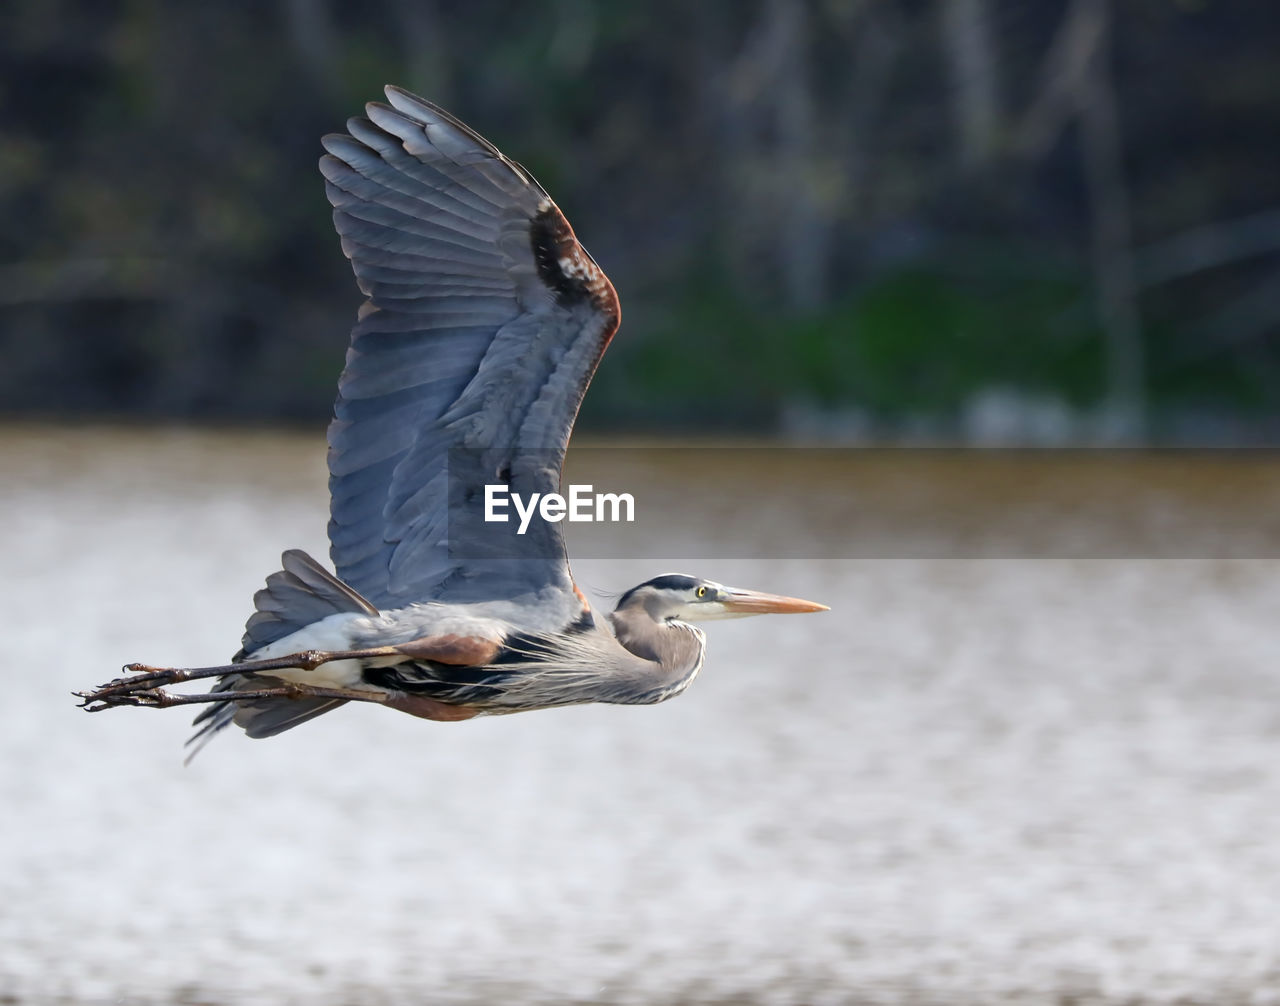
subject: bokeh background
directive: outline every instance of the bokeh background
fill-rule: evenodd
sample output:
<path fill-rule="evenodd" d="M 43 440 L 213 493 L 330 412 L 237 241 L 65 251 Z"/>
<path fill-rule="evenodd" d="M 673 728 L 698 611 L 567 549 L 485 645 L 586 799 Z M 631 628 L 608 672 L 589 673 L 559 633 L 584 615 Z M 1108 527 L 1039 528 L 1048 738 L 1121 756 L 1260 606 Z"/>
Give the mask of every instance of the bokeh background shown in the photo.
<path fill-rule="evenodd" d="M 730 0 L 599 2 L 4 0 L 0 17 L 0 604 L 5 617 L 0 706 L 0 1004 L 414 1005 L 857 1006 L 1269 1006 L 1280 1002 L 1280 464 L 1271 450 L 1149 450 L 1156 445 L 1266 447 L 1280 435 L 1280 4 L 1197 0 Z M 710 623 L 707 667 L 685 695 L 652 709 L 593 706 L 443 725 L 350 706 L 264 743 L 230 731 L 183 768 L 189 717 L 173 710 L 82 714 L 68 693 L 108 680 L 127 661 L 203 666 L 234 653 L 254 594 L 288 546 L 326 555 L 325 425 L 359 297 L 337 243 L 316 165 L 319 143 L 393 81 L 454 111 L 541 178 L 620 290 L 625 320 L 588 395 L 568 466 L 571 480 L 636 494 L 636 527 L 570 527 L 575 576 L 600 611 L 629 586 L 671 570 L 827 602 L 829 614 Z M 1107 450 L 966 451 L 954 445 L 1107 445 Z"/>
<path fill-rule="evenodd" d="M 1212 0 L 932 0 L 840 0 L 623 4 L 415 0 L 187 4 L 9 0 L 0 16 L 0 248 L 0 407 L 10 414 L 323 422 L 358 297 L 333 235 L 317 169 L 318 141 L 394 81 L 449 108 L 531 169 L 555 197 L 621 292 L 626 322 L 583 414 L 584 430 L 778 430 L 821 439 L 923 438 L 1257 443 L 1274 440 L 1280 379 L 1280 76 L 1274 71 L 1280 9 Z"/>

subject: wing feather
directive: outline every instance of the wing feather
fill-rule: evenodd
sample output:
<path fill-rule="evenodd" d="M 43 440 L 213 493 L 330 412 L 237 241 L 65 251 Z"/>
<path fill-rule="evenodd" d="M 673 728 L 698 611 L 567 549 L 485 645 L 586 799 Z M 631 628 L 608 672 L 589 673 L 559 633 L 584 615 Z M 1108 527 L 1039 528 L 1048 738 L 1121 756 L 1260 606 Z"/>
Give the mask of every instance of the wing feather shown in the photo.
<path fill-rule="evenodd" d="M 580 610 L 557 525 L 547 525 L 523 537 L 495 534 L 496 525 L 478 526 L 484 483 L 500 480 L 522 494 L 557 490 L 562 459 L 582 395 L 621 317 L 611 283 L 579 243 L 559 210 L 530 174 L 449 113 L 398 88 L 387 88 L 388 104 L 370 103 L 365 117 L 348 120 L 348 134 L 326 136 L 320 165 L 344 252 L 367 299 L 354 328 L 330 431 L 331 554 L 340 577 L 381 609 L 426 600 L 488 600 L 538 593 L 560 599 L 565 612 Z"/>

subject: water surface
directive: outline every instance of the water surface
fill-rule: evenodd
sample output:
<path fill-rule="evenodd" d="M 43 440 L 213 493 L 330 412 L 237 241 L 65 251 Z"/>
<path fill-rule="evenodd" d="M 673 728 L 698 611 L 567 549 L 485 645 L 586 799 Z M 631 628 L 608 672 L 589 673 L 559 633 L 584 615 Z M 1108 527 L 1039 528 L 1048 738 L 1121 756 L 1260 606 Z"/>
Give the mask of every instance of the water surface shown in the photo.
<path fill-rule="evenodd" d="M 67 692 L 109 678 L 128 659 L 188 665 L 221 661 L 236 648 L 251 596 L 290 545 L 325 555 L 323 447 L 316 436 L 9 429 L 0 434 L 2 594 L 8 649 L 0 731 L 0 994 L 15 1002 L 386 1003 L 1273 1003 L 1280 991 L 1280 565 L 1206 544 L 1160 560 L 1155 548 L 983 552 L 963 529 L 1001 527 L 991 493 L 964 490 L 964 466 L 890 463 L 848 485 L 849 496 L 884 506 L 803 511 L 795 486 L 840 479 L 825 465 L 786 480 L 717 471 L 721 484 L 750 487 L 697 551 L 600 557 L 574 565 L 587 589 L 617 590 L 672 569 L 829 602 L 830 615 L 712 623 L 707 670 L 683 697 L 655 708 L 588 707 L 453 724 L 426 723 L 376 708 L 346 708 L 269 742 L 223 736 L 185 770 L 180 756 L 190 717 L 181 710 L 80 713 Z M 1194 468 L 1162 489 L 1140 530 L 1182 513 L 1207 526 L 1241 527 L 1269 557 L 1277 467 L 1265 456 Z M 1100 470 L 1101 459 L 1065 456 L 1001 476 L 1042 512 L 1055 513 L 1065 485 L 1106 484 L 1148 498 L 1151 469 Z M 848 559 L 849 514 L 893 513 L 900 499 L 948 546 Z M 686 494 L 678 464 L 651 472 L 675 527 L 713 493 Z M 736 517 L 746 507 L 784 515 L 765 528 L 769 549 L 752 546 Z M 831 542 L 831 559 L 813 555 L 813 540 Z"/>

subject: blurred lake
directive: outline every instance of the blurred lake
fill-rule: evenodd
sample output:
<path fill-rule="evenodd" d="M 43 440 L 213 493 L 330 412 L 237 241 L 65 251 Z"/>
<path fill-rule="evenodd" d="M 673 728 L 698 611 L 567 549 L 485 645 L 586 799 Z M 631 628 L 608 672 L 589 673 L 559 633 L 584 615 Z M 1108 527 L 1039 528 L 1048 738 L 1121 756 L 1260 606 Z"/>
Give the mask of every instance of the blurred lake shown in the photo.
<path fill-rule="evenodd" d="M 68 693 L 110 679 L 127 660 L 190 666 L 220 662 L 236 649 L 252 596 L 288 546 L 327 556 L 323 436 L 11 427 L 0 431 L 1 547 L 8 650 L 0 735 L 0 1003 L 834 1003 L 1280 1003 L 1280 564 L 1276 562 L 1279 465 L 1272 455 L 971 455 L 924 452 L 665 453 L 657 446 L 574 451 L 573 464 L 616 491 L 644 465 L 650 540 L 616 549 L 582 525 L 577 579 L 596 599 L 673 570 L 825 601 L 831 614 L 710 623 L 707 668 L 685 696 L 657 707 L 587 707 L 445 725 L 352 706 L 267 742 L 226 734 L 184 770 L 185 711 L 120 710 L 86 717 Z"/>

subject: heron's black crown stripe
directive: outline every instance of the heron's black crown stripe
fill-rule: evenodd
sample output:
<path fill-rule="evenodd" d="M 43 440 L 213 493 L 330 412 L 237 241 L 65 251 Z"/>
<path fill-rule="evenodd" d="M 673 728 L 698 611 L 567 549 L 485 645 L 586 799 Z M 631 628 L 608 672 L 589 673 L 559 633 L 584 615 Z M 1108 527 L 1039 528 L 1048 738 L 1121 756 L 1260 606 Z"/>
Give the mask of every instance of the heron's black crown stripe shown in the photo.
<path fill-rule="evenodd" d="M 645 587 L 651 587 L 679 591 L 692 590 L 699 582 L 696 578 L 681 574 L 666 574 L 654 578 L 629 590 L 618 599 L 616 607 L 621 607 L 639 590 Z"/>

